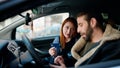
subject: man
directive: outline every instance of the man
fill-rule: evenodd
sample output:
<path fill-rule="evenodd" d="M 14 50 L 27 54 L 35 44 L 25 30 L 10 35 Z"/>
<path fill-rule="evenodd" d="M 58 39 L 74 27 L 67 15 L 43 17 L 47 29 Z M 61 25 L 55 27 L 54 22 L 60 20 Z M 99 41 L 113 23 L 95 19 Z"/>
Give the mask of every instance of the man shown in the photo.
<path fill-rule="evenodd" d="M 107 61 L 111 60 L 120 59 L 120 31 L 117 30 L 111 27 L 112 26 L 108 24 L 106 25 L 107 26 L 103 25 L 103 21 L 104 22 L 100 13 L 90 12 L 80 12 L 82 13 L 78 14 L 77 19 L 78 25 L 77 32 L 80 33 L 81 37 L 75 44 L 72 48 L 71 52 L 73 57 L 78 61 L 75 63 L 75 67 L 77 68 L 79 66 L 83 65 L 96 63 L 101 62 Z M 56 64 L 60 64 L 59 68 L 65 68 L 64 61 L 62 57 L 57 57 L 55 60 L 55 62 Z M 52 65 L 50 66 L 58 68 L 58 66 Z"/>

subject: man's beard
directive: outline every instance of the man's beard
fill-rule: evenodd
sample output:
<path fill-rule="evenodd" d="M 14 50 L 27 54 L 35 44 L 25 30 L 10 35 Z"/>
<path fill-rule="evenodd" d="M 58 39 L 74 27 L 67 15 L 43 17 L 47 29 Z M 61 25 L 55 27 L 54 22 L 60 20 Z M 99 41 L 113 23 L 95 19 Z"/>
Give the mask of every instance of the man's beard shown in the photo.
<path fill-rule="evenodd" d="M 92 30 L 91 26 L 89 26 L 86 33 L 86 39 L 84 40 L 89 41 L 91 41 L 91 37 L 93 32 L 93 28 Z"/>

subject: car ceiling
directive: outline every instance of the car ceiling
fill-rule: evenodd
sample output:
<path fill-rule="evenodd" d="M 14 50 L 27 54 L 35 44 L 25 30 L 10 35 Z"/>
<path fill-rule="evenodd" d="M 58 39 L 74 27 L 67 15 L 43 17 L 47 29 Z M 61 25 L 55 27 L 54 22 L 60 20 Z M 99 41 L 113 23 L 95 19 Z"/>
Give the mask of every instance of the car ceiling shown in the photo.
<path fill-rule="evenodd" d="M 4 0 L 6 1 L 1 1 L 0 4 L 0 16 L 1 14 L 0 21 L 1 21 L 5 19 L 20 13 L 26 10 L 36 7 L 40 5 L 46 4 L 55 0 L 34 0 L 36 1 L 32 0 Z"/>
<path fill-rule="evenodd" d="M 120 13 L 119 6 L 120 5 L 118 1 L 118 0 L 117 1 L 113 0 L 10 0 L 6 1 L 0 2 L 0 16 L 1 14 L 0 21 L 1 21 L 5 19 L 20 13 L 26 10 L 36 8 L 34 7 L 38 7 L 37 9 L 39 10 L 39 14 L 48 14 L 65 11 L 71 11 L 73 10 L 77 12 L 82 10 L 86 10 L 91 9 L 97 10 L 102 12 L 106 12 L 110 14 L 110 16 L 114 17 L 115 18 L 119 18 L 116 20 L 120 20 L 119 15 L 120 17 L 120 15 L 119 11 Z"/>

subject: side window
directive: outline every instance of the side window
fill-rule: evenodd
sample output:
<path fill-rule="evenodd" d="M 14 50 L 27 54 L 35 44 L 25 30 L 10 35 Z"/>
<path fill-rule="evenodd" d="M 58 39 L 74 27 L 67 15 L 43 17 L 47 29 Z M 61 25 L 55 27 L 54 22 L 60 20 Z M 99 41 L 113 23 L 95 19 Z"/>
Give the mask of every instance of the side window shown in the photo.
<path fill-rule="evenodd" d="M 24 24 L 17 28 L 16 33 L 16 38 L 17 40 L 21 40 L 21 34 L 25 33 L 23 34 L 25 34 L 30 38 L 35 38 L 46 37 L 59 35 L 60 31 L 61 23 L 62 25 L 63 20 L 67 18 L 69 15 L 68 13 L 58 13 L 60 14 L 55 14 L 43 17 L 38 18 L 32 21 L 31 23 L 34 23 L 32 25 L 28 26 Z"/>

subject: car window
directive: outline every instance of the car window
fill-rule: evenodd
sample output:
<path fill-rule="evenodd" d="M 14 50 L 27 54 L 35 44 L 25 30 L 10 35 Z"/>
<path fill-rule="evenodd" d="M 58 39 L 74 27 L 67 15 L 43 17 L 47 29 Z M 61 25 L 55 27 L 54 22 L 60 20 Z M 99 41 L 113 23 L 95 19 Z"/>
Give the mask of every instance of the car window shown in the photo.
<path fill-rule="evenodd" d="M 69 16 L 69 13 L 58 13 L 60 14 L 55 14 L 42 17 L 36 19 L 29 23 L 31 23 L 29 26 L 24 24 L 17 28 L 16 33 L 16 38 L 17 40 L 21 40 L 21 34 L 25 33 L 23 34 L 25 34 L 30 38 L 37 38 L 44 37 L 55 36 L 59 35 L 60 31 L 61 23 L 62 25 L 63 20 Z"/>

